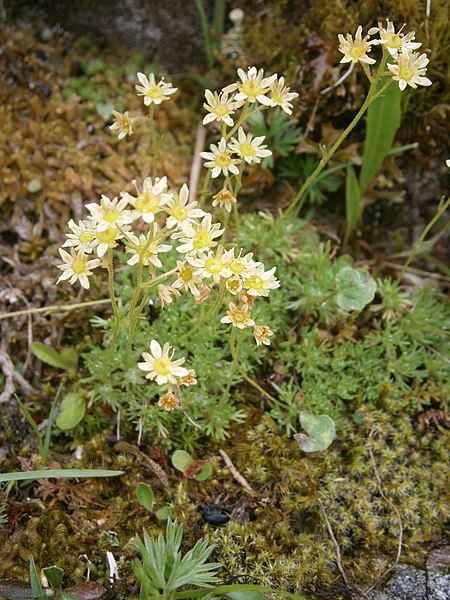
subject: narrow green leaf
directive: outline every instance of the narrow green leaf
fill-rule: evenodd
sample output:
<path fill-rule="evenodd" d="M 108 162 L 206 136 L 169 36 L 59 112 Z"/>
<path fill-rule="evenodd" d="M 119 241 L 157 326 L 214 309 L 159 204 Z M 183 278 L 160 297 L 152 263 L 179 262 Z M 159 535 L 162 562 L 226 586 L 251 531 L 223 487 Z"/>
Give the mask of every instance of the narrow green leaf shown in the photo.
<path fill-rule="evenodd" d="M 151 511 L 153 506 L 154 500 L 154 494 L 150 486 L 144 482 L 140 482 L 136 488 L 136 496 L 139 503 L 150 511 Z"/>
<path fill-rule="evenodd" d="M 33 558 L 34 557 L 30 556 L 29 567 L 30 582 L 32 593 L 32 598 L 36 598 L 40 599 L 44 597 L 44 593 L 40 582 L 40 578 Z"/>
<path fill-rule="evenodd" d="M 4 473 L 0 473 L 0 483 L 12 481 L 35 480 L 45 478 L 87 478 L 110 477 L 122 475 L 124 471 L 119 471 L 99 469 L 45 469 L 41 470 Z"/>
<path fill-rule="evenodd" d="M 61 403 L 59 412 L 56 419 L 56 426 L 65 431 L 74 428 L 84 417 L 86 410 L 86 404 L 82 395 L 77 392 L 69 392 L 64 397 Z"/>
<path fill-rule="evenodd" d="M 176 450 L 172 456 L 172 463 L 175 468 L 183 473 L 187 467 L 193 462 L 193 458 L 184 450 Z"/>
<path fill-rule="evenodd" d="M 54 367 L 66 370 L 75 367 L 77 362 L 78 357 L 75 351 L 71 349 L 65 349 L 60 353 L 53 348 L 41 342 L 36 341 L 31 344 L 31 349 L 34 355 L 41 360 L 41 361 Z M 74 364 L 74 352 L 77 358 Z"/>
<path fill-rule="evenodd" d="M 360 189 L 363 194 L 381 167 L 384 159 L 393 145 L 394 139 L 401 122 L 401 92 L 398 86 L 394 83 L 387 88 L 384 93 L 374 100 L 369 107 L 367 112 L 366 135 L 364 145 L 363 162 L 359 180 Z M 381 78 L 378 87 L 379 90 L 385 82 L 385 78 Z"/>
<path fill-rule="evenodd" d="M 346 172 L 346 214 L 347 236 L 353 232 L 359 220 L 361 211 L 361 196 L 358 181 L 353 166 L 348 166 Z"/>

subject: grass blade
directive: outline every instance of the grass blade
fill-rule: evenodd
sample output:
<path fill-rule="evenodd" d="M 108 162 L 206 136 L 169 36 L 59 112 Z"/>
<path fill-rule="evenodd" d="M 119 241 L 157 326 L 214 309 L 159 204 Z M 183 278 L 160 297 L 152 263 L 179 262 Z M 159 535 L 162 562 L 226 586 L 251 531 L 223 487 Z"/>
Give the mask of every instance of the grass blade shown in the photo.
<path fill-rule="evenodd" d="M 119 471 L 99 469 L 44 469 L 42 470 L 13 472 L 9 473 L 0 473 L 0 483 L 12 481 L 33 480 L 47 478 L 88 478 L 111 477 L 117 476 L 123 474 L 123 471 Z"/>

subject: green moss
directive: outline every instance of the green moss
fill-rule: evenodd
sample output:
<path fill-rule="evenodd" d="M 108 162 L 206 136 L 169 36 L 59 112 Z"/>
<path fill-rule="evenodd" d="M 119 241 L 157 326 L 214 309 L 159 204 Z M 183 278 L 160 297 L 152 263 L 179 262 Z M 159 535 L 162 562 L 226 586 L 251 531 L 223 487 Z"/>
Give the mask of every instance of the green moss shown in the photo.
<path fill-rule="evenodd" d="M 223 578 L 282 586 L 305 592 L 323 591 L 336 576 L 335 553 L 317 502 L 320 498 L 342 553 L 344 567 L 354 583 L 374 581 L 395 558 L 399 540 L 399 512 L 403 529 L 402 560 L 420 563 L 425 543 L 440 539 L 447 509 L 445 499 L 446 475 L 445 438 L 419 430 L 406 415 L 392 415 L 379 411 L 365 411 L 361 427 L 349 421 L 330 451 L 306 458 L 294 441 L 288 442 L 272 421 L 266 417 L 259 426 L 248 432 L 246 441 L 236 451 L 237 466 L 255 489 L 260 490 L 262 497 L 255 512 L 254 520 L 243 524 L 233 523 L 213 534 L 212 538 L 218 546 L 218 558 L 224 565 Z M 380 492 L 369 449 L 371 448 L 386 500 Z"/>

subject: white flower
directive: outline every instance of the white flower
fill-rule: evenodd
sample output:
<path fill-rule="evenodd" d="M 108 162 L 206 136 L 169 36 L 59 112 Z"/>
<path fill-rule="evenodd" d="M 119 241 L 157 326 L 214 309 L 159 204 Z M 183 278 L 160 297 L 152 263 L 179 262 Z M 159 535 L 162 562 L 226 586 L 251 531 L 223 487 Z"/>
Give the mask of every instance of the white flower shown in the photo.
<path fill-rule="evenodd" d="M 378 27 L 371 28 L 368 32 L 369 35 L 373 35 L 379 31 L 380 39 L 372 41 L 373 44 L 380 44 L 385 46 L 390 54 L 395 58 L 400 51 L 409 51 L 417 49 L 422 45 L 420 42 L 414 42 L 415 32 L 410 32 L 406 35 L 400 32 L 404 26 L 396 33 L 394 24 L 386 18 L 386 28 L 383 27 L 382 23 L 378 22 Z"/>
<path fill-rule="evenodd" d="M 263 263 L 253 261 L 253 253 L 248 253 L 244 256 L 241 256 L 242 250 L 240 250 L 238 255 L 235 258 L 234 253 L 235 249 L 232 249 L 232 256 L 228 266 L 232 274 L 238 277 L 247 278 L 251 276 L 254 272 L 257 267 Z"/>
<path fill-rule="evenodd" d="M 279 79 L 275 80 L 272 84 L 270 88 L 270 96 L 269 96 L 272 106 L 280 106 L 287 114 L 292 115 L 292 105 L 291 101 L 300 95 L 295 92 L 290 92 L 290 87 L 285 86 L 285 81 L 284 77 L 280 77 Z"/>
<path fill-rule="evenodd" d="M 140 235 L 139 238 L 133 234 L 129 234 L 129 238 L 135 246 L 127 248 L 127 252 L 131 253 L 132 255 L 127 262 L 127 264 L 132 265 L 139 263 L 145 266 L 153 265 L 161 269 L 162 265 L 157 253 L 169 252 L 172 248 L 172 245 L 163 244 L 159 244 L 155 237 L 157 230 L 156 226 L 153 231 Z"/>
<path fill-rule="evenodd" d="M 86 207 L 91 214 L 91 218 L 95 225 L 106 228 L 110 226 L 121 226 L 132 222 L 133 216 L 129 210 L 126 210 L 128 200 L 124 198 L 119 199 L 115 198 L 111 201 L 107 196 L 103 195 L 101 197 L 100 204 L 94 203 L 87 204 Z"/>
<path fill-rule="evenodd" d="M 135 88 L 138 95 L 144 97 L 144 104 L 148 106 L 153 103 L 157 105 L 161 104 L 164 100 L 168 100 L 170 95 L 176 92 L 178 88 L 173 88 L 171 83 L 165 82 L 163 77 L 157 84 L 156 82 L 154 73 L 150 73 L 148 78 L 144 73 L 140 72 L 136 74 L 141 85 L 136 85 Z"/>
<path fill-rule="evenodd" d="M 165 409 L 167 411 L 171 411 L 176 409 L 180 407 L 181 402 L 179 397 L 175 395 L 170 389 L 169 391 L 159 398 L 158 402 L 158 406 Z"/>
<path fill-rule="evenodd" d="M 205 95 L 207 102 L 202 105 L 208 113 L 203 120 L 203 124 L 207 124 L 213 121 L 223 122 L 227 125 L 231 127 L 233 126 L 234 122 L 231 116 L 239 105 L 233 98 L 228 96 L 228 93 L 222 92 L 220 95 L 216 92 L 212 93 L 209 89 L 205 90 Z"/>
<path fill-rule="evenodd" d="M 173 235 L 172 237 L 180 238 L 182 245 L 177 247 L 177 251 L 184 254 L 191 253 L 195 254 L 209 249 L 215 247 L 218 243 L 215 238 L 220 237 L 225 229 L 220 229 L 220 223 L 216 223 L 212 224 L 211 219 L 211 214 L 207 213 L 199 223 L 188 224 L 184 231 Z"/>
<path fill-rule="evenodd" d="M 266 272 L 264 270 L 264 265 L 260 264 L 255 269 L 254 273 L 249 277 L 244 280 L 244 286 L 250 296 L 268 296 L 270 291 L 279 287 L 280 283 L 274 275 L 276 268 L 276 266 Z"/>
<path fill-rule="evenodd" d="M 254 320 L 250 318 L 248 305 L 236 306 L 234 303 L 230 302 L 226 317 L 225 315 L 221 320 L 221 323 L 230 323 L 234 326 L 240 329 L 243 329 L 247 327 L 254 326 L 255 324 Z"/>
<path fill-rule="evenodd" d="M 417 85 L 428 86 L 432 84 L 431 80 L 424 76 L 426 73 L 426 67 L 429 61 L 426 54 L 412 53 L 403 51 L 398 54 L 396 59 L 396 63 L 388 63 L 387 66 L 389 70 L 393 73 L 393 80 L 398 81 L 400 90 L 404 90 L 407 85 L 417 89 Z"/>
<path fill-rule="evenodd" d="M 123 113 L 113 110 L 112 114 L 116 117 L 114 123 L 109 127 L 110 131 L 118 131 L 118 140 L 123 139 L 127 135 L 131 135 L 133 132 L 133 126 L 136 119 L 132 117 L 130 117 L 128 111 L 126 111 Z"/>
<path fill-rule="evenodd" d="M 69 253 L 61 248 L 59 250 L 63 263 L 56 267 L 63 271 L 57 282 L 58 283 L 67 279 L 72 284 L 78 280 L 83 288 L 88 289 L 90 286 L 88 278 L 92 273 L 92 269 L 96 268 L 101 262 L 99 259 L 95 259 L 89 260 L 89 257 L 81 251 L 76 252 L 72 247 Z"/>
<path fill-rule="evenodd" d="M 227 278 L 231 276 L 231 272 L 228 267 L 232 254 L 231 256 L 232 251 L 223 252 L 223 248 L 221 246 L 216 253 L 208 252 L 199 254 L 199 256 L 187 258 L 188 262 L 197 268 L 196 275 L 206 278 L 212 278 L 215 283 L 219 282 L 221 278 Z"/>
<path fill-rule="evenodd" d="M 270 342 L 269 337 L 273 335 L 273 333 L 268 326 L 262 325 L 255 325 L 253 334 L 257 345 L 259 346 L 263 344 L 269 346 Z"/>
<path fill-rule="evenodd" d="M 243 289 L 243 285 L 242 281 L 239 277 L 233 276 L 229 278 L 228 278 L 225 285 L 228 292 L 229 292 L 234 295 L 235 295 L 239 294 L 242 290 Z"/>
<path fill-rule="evenodd" d="M 213 179 L 219 176 L 221 172 L 226 176 L 227 176 L 229 172 L 238 175 L 240 170 L 236 166 L 240 161 L 231 157 L 231 152 L 227 145 L 226 139 L 222 137 L 218 145 L 211 144 L 210 148 L 211 152 L 201 152 L 200 156 L 209 162 L 205 162 L 205 167 L 212 169 L 211 175 Z"/>
<path fill-rule="evenodd" d="M 172 286 L 160 284 L 157 289 L 157 294 L 161 304 L 162 309 L 166 304 L 172 304 L 173 298 L 181 295 L 179 291 Z"/>
<path fill-rule="evenodd" d="M 197 384 L 197 377 L 194 369 L 189 369 L 188 375 L 179 379 L 179 384 L 188 387 Z"/>
<path fill-rule="evenodd" d="M 227 188 L 223 188 L 223 189 L 213 196 L 213 200 L 212 205 L 214 207 L 218 206 L 220 207 L 224 207 L 227 212 L 231 212 L 232 205 L 237 202 L 236 198 Z"/>
<path fill-rule="evenodd" d="M 66 240 L 62 245 L 62 247 L 72 247 L 77 251 L 81 251 L 87 254 L 92 253 L 95 236 L 95 230 L 92 222 L 80 220 L 78 226 L 72 219 L 68 221 L 68 226 L 72 231 L 73 233 L 66 234 Z"/>
<path fill-rule="evenodd" d="M 188 290 L 192 293 L 194 297 L 199 297 L 199 290 L 198 285 L 202 284 L 202 276 L 195 272 L 195 267 L 187 262 L 177 261 L 177 278 L 171 286 L 176 289 L 181 289 Z"/>
<path fill-rule="evenodd" d="M 137 364 L 139 368 L 147 373 L 146 378 L 156 380 L 157 385 L 163 385 L 167 383 L 177 384 L 178 378 L 187 376 L 189 372 L 187 369 L 181 366 L 185 362 L 185 358 L 181 358 L 176 360 L 172 360 L 174 352 L 173 348 L 166 342 L 163 347 L 155 340 L 151 340 L 150 345 L 150 353 L 144 352 L 142 356 L 145 361 Z"/>
<path fill-rule="evenodd" d="M 262 145 L 265 138 L 264 136 L 253 137 L 251 133 L 246 134 L 241 126 L 238 131 L 238 138 L 231 138 L 229 145 L 229 149 L 237 154 L 249 164 L 256 163 L 260 163 L 262 158 L 265 158 L 272 155 L 271 151 L 267 149 L 267 145 Z"/>
<path fill-rule="evenodd" d="M 155 219 L 155 215 L 162 210 L 163 206 L 171 200 L 173 195 L 170 193 L 165 193 L 167 190 L 167 177 L 155 178 L 154 184 L 149 176 L 143 181 L 142 192 L 138 188 L 135 181 L 133 181 L 136 188 L 137 196 L 135 197 L 126 192 L 121 193 L 122 199 L 131 204 L 134 209 L 131 213 L 133 219 L 142 218 L 147 223 L 152 223 Z"/>
<path fill-rule="evenodd" d="M 344 54 L 343 58 L 339 61 L 342 63 L 346 63 L 351 62 L 355 63 L 359 62 L 369 64 L 375 64 L 375 60 L 367 56 L 367 52 L 370 52 L 371 46 L 375 41 L 368 41 L 369 36 L 367 35 L 362 38 L 362 25 L 357 27 L 354 41 L 350 34 L 346 33 L 346 38 L 341 34 L 337 35 L 340 43 L 339 51 Z"/>
<path fill-rule="evenodd" d="M 241 69 L 236 70 L 241 81 L 226 87 L 223 91 L 227 93 L 237 90 L 239 91 L 235 96 L 236 101 L 241 102 L 246 100 L 251 103 L 258 102 L 267 106 L 272 106 L 271 100 L 267 97 L 270 87 L 275 80 L 277 76 L 273 75 L 269 77 L 264 77 L 264 73 L 263 69 L 257 70 L 255 66 L 248 68 L 247 74 Z"/>
<path fill-rule="evenodd" d="M 120 231 L 117 226 L 113 225 L 112 226 L 97 228 L 93 245 L 99 258 L 103 257 L 109 249 L 115 248 L 117 245 L 117 241 L 123 237 L 123 232 L 128 232 L 131 228 L 128 226 L 123 226 Z"/>
<path fill-rule="evenodd" d="M 195 222 L 195 220 L 203 217 L 206 213 L 201 209 L 197 207 L 199 202 L 195 201 L 189 202 L 189 191 L 188 187 L 185 183 L 181 188 L 179 193 L 172 196 L 166 203 L 165 210 L 169 215 L 166 221 L 166 226 L 170 229 L 177 227 L 182 228 L 186 226 L 187 224 Z"/>

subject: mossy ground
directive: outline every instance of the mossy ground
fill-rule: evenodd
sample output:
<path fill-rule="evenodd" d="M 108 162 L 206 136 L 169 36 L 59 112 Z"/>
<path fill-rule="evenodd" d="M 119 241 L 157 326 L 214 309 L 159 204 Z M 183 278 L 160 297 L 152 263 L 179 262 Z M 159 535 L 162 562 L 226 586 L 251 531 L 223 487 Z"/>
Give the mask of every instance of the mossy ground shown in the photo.
<path fill-rule="evenodd" d="M 239 381 L 231 389 L 232 403 L 245 413 L 245 421 L 227 423 L 227 437 L 219 441 L 201 435 L 191 439 L 172 424 L 171 442 L 155 442 L 153 435 L 144 436 L 140 449 L 136 445 L 136 423 L 122 419 L 122 443 L 116 439 L 116 413 L 98 401 L 73 436 L 56 433 L 47 467 L 94 466 L 125 470 L 120 478 L 85 481 L 46 481 L 21 484 L 4 490 L 9 522 L 1 529 L 0 576 L 11 578 L 26 578 L 30 553 L 40 567 L 57 564 L 65 570 L 67 583 L 78 582 L 90 569 L 91 578 L 107 585 L 106 550 L 116 555 L 123 580 L 110 593 L 111 598 L 130 598 L 132 549 L 126 543 L 144 527 L 156 534 L 164 525 L 135 502 L 135 487 L 141 480 L 150 483 L 156 494 L 157 507 L 170 503 L 173 516 L 185 523 L 187 547 L 205 534 L 217 545 L 215 557 L 224 564 L 221 574 L 225 582 L 254 582 L 313 594 L 345 597 L 347 591 L 336 568 L 336 549 L 326 525 L 327 518 L 342 553 L 342 563 L 349 580 L 355 584 L 377 583 L 396 558 L 401 531 L 401 560 L 421 565 L 428 548 L 443 539 L 446 514 L 445 358 L 443 354 L 444 302 L 426 291 L 420 319 L 399 296 L 391 305 L 379 294 L 378 307 L 356 319 L 334 319 L 330 306 L 315 307 L 314 288 L 326 295 L 329 274 L 337 263 L 327 256 L 338 248 L 318 244 L 325 229 L 306 224 L 278 240 L 265 244 L 268 226 L 251 215 L 242 233 L 242 243 L 277 264 L 284 291 L 270 303 L 278 343 L 255 371 L 263 386 L 277 385 L 284 395 L 279 406 L 268 405 L 253 389 Z M 10 285 L 1 292 L 6 308 L 20 309 L 23 299 L 35 306 L 75 300 L 70 291 L 54 290 L 53 267 L 65 222 L 88 200 L 106 192 L 115 196 L 133 178 L 147 174 L 149 146 L 144 137 L 118 142 L 105 132 L 105 112 L 113 97 L 133 111 L 141 104 L 133 98 L 131 74 L 147 65 L 142 55 L 119 59 L 84 42 L 75 43 L 63 35 L 42 42 L 35 28 L 11 29 L 1 60 L 10 77 L 3 84 L 7 101 L 2 108 L 3 187 L 0 198 L 9 227 L 2 230 L 3 275 Z M 298 78 L 313 95 L 312 47 L 329 53 L 335 33 L 375 19 L 379 3 L 369 2 L 349 3 L 305 3 L 305 16 L 298 28 L 288 25 L 289 3 L 273 3 L 272 14 L 248 29 L 243 47 L 249 59 Z M 159 112 L 159 126 L 166 134 L 160 168 L 176 187 L 188 178 L 195 131 L 191 119 L 199 107 L 201 82 L 187 76 L 183 82 L 185 93 L 175 105 Z M 2 323 L 2 338 L 34 387 L 27 404 L 42 422 L 46 418 L 53 394 L 60 382 L 69 387 L 87 371 L 67 376 L 35 363 L 33 374 L 27 363 L 27 317 Z M 306 457 L 292 438 L 304 397 L 290 393 L 290 379 L 307 385 L 313 406 L 334 415 L 339 425 L 337 439 L 329 451 Z M 1 415 L 2 471 L 36 468 L 39 461 L 31 431 L 12 400 Z M 87 325 L 87 311 L 33 318 L 33 335 L 54 346 L 74 344 L 82 351 L 101 341 L 100 331 Z M 418 126 L 434 130 L 416 154 L 429 169 L 440 155 L 441 121 L 435 118 L 446 101 L 440 85 L 415 97 L 408 103 L 402 140 L 407 142 L 413 115 L 419 114 Z M 279 185 L 269 173 L 261 171 L 247 182 L 251 192 L 244 200 L 247 210 L 283 206 L 292 189 Z M 170 447 L 185 443 L 198 459 L 212 459 L 214 476 L 203 484 L 183 477 L 170 464 Z M 436 2 L 428 25 L 434 78 L 442 82 L 443 40 L 439 19 L 444 3 Z M 316 130 L 327 124 L 337 126 L 357 100 L 322 98 Z M 425 32 L 423 7 L 407 2 L 389 3 L 390 15 Z M 226 527 L 213 527 L 204 523 L 200 510 L 207 504 L 218 504 L 232 515 Z M 256 493 L 252 496 L 242 488 L 221 458 L 218 450 L 225 450 Z M 357 242 L 351 250 L 361 258 L 372 258 L 380 246 L 367 247 Z M 390 250 L 404 249 L 407 236 L 395 231 L 390 240 Z M 212 82 L 233 73 L 233 63 L 208 75 Z M 301 113 L 310 114 L 313 102 L 305 93 L 300 100 Z M 168 314 L 157 326 L 181 331 Z M 148 458 L 156 462 L 169 479 L 166 487 Z M 442 190 L 442 177 L 430 175 L 435 190 Z M 81 464 L 72 455 L 78 445 L 84 446 Z M 419 207 L 425 220 L 436 205 Z M 38 179 L 42 188 L 30 193 L 29 182 Z M 381 262 L 377 275 L 392 274 Z M 355 80 L 352 85 L 354 99 L 361 94 Z M 326 69 L 337 63 L 334 56 L 327 59 Z M 321 264 L 327 265 L 326 277 L 320 279 Z M 337 232 L 328 226 L 322 239 Z M 371 382 L 370 374 L 389 373 Z M 323 36 L 317 32 L 317 22 L 323 23 Z M 404 171 L 414 167 L 405 158 Z M 408 293 L 409 303 L 418 295 Z M 101 286 L 93 289 L 101 297 Z"/>

